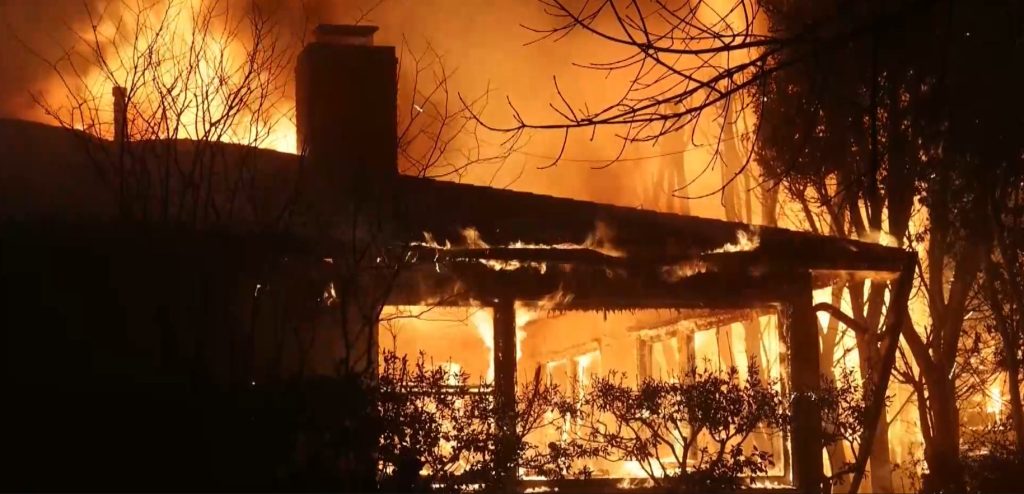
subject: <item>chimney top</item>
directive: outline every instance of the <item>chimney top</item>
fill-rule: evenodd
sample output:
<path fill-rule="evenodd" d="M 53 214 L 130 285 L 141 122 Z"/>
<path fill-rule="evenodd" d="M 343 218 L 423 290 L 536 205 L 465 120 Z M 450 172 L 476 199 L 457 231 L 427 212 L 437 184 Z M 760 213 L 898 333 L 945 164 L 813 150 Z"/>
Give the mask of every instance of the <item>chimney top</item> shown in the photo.
<path fill-rule="evenodd" d="M 317 42 L 341 45 L 366 46 L 373 46 L 373 35 L 380 28 L 370 25 L 350 25 L 320 24 L 314 30 L 314 35 Z"/>

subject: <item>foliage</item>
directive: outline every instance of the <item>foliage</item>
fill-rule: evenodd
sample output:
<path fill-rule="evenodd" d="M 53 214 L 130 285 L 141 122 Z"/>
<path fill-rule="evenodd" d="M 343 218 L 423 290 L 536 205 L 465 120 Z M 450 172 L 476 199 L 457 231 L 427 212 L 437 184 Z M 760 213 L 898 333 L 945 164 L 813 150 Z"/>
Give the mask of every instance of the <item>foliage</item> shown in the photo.
<path fill-rule="evenodd" d="M 791 67 L 772 75 L 754 90 L 761 97 L 758 159 L 768 176 L 802 208 L 809 230 L 870 240 L 885 228 L 898 244 L 918 248 L 924 255 L 917 280 L 928 305 L 928 318 L 919 318 L 903 333 L 914 362 L 905 357 L 897 375 L 915 389 L 929 470 L 937 488 L 958 490 L 959 402 L 968 381 L 977 380 L 978 352 L 963 345 L 962 337 L 972 330 L 966 322 L 974 308 L 973 289 L 992 242 L 1013 212 L 1007 208 L 1020 184 L 1020 140 L 1008 137 L 1019 133 L 1019 74 L 1008 74 L 1002 67 L 1021 61 L 1021 11 L 1018 2 L 995 1 L 981 8 L 954 1 L 906 2 L 762 1 L 773 33 L 783 36 L 826 21 L 852 25 L 870 20 L 862 35 L 834 44 L 794 44 L 781 50 L 777 61 L 792 61 Z M 853 315 L 873 332 L 881 315 L 883 283 L 873 283 L 866 299 L 862 287 L 850 287 Z M 862 362 L 871 362 L 878 349 L 872 333 L 857 336 Z M 1006 290 L 989 296 L 1000 309 L 1013 294 Z M 992 274 L 1013 264 L 991 267 Z M 901 10 L 910 15 L 888 16 Z M 1004 332 L 1013 337 L 1011 323 Z"/>
<path fill-rule="evenodd" d="M 646 379 L 635 387 L 618 373 L 596 378 L 581 393 L 579 388 L 564 390 L 542 383 L 539 372 L 518 390 L 517 462 L 524 473 L 552 479 L 590 478 L 594 473 L 586 463 L 595 459 L 638 462 L 656 485 L 687 491 L 723 490 L 741 487 L 741 476 L 765 474 L 773 463 L 770 453 L 742 444 L 754 434 L 779 430 L 789 423 L 785 403 L 778 391 L 760 377 L 755 367 L 743 381 L 735 368 L 723 373 L 702 370 L 683 382 Z M 386 352 L 382 360 L 380 386 L 381 440 L 380 444 L 381 486 L 389 490 L 423 490 L 464 491 L 471 487 L 494 487 L 498 475 L 494 452 L 499 438 L 493 425 L 494 403 L 489 386 L 471 387 L 465 373 L 451 373 L 442 366 L 430 367 L 421 354 L 415 361 Z M 535 438 L 554 431 L 561 437 L 541 445 Z"/>
<path fill-rule="evenodd" d="M 387 490 L 436 490 L 456 492 L 480 486 L 493 487 L 500 477 L 496 454 L 500 435 L 494 423 L 497 411 L 491 385 L 472 386 L 466 373 L 462 371 L 454 372 L 444 366 L 430 366 L 422 353 L 412 362 L 408 357 L 385 351 L 382 360 L 379 381 L 379 413 L 382 426 L 379 452 L 381 486 Z M 541 383 L 538 373 L 533 380 L 519 387 L 517 391 L 517 429 L 515 433 L 516 460 L 528 468 L 545 468 L 544 473 L 555 474 L 546 464 L 552 456 L 526 441 L 526 437 L 546 423 L 550 406 L 558 401 L 558 388 Z"/>
<path fill-rule="evenodd" d="M 864 399 L 866 390 L 855 377 L 850 369 L 846 369 L 835 379 L 823 379 L 821 391 L 818 395 L 818 402 L 822 418 L 822 446 L 836 445 L 838 447 L 848 446 L 855 457 L 857 456 L 867 414 L 867 404 Z M 840 470 L 832 472 L 832 482 L 841 484 L 843 476 L 851 471 L 854 462 L 846 462 Z"/>
<path fill-rule="evenodd" d="M 438 483 L 452 489 L 461 482 L 468 465 L 480 462 L 483 453 L 480 449 L 490 431 L 473 418 L 481 414 L 478 409 L 490 407 L 488 394 L 468 390 L 468 376 L 463 372 L 453 372 L 440 366 L 429 367 L 422 354 L 413 362 L 389 352 L 383 355 L 379 379 L 380 400 L 378 406 L 382 424 L 379 453 L 383 486 L 399 489 L 425 490 Z M 421 470 L 427 473 L 421 485 Z"/>
<path fill-rule="evenodd" d="M 1024 457 L 1015 445 L 1011 423 L 1000 422 L 967 434 L 961 450 L 961 456 L 964 466 L 968 492 L 975 493 L 997 493 L 1018 491 L 1024 480 Z"/>
<path fill-rule="evenodd" d="M 627 383 L 623 375 L 614 373 L 594 379 L 572 413 L 578 425 L 575 439 L 588 447 L 574 450 L 613 461 L 635 461 L 656 485 L 686 490 L 703 491 L 734 488 L 740 486 L 740 476 L 764 474 L 772 464 L 771 454 L 754 446 L 748 451 L 743 444 L 752 434 L 763 431 L 779 430 L 788 423 L 784 400 L 771 384 L 762 381 L 756 367 L 752 367 L 745 382 L 741 382 L 737 368 L 732 368 L 724 374 L 710 371 L 694 371 L 692 378 L 676 381 L 645 379 L 636 387 Z"/>

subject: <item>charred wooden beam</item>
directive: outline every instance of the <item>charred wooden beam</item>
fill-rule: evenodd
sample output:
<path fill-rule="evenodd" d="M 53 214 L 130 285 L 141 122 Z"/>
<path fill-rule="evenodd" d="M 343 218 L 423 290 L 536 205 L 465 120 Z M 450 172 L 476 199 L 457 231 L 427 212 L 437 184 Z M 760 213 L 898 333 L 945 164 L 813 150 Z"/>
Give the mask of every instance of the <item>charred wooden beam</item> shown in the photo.
<path fill-rule="evenodd" d="M 794 290 L 790 292 L 787 302 L 790 362 L 790 379 L 792 388 L 791 411 L 791 428 L 794 482 L 801 493 L 822 493 L 824 480 L 821 433 L 821 413 L 817 399 L 820 388 L 819 360 L 820 356 L 818 323 L 813 307 L 811 273 L 805 273 L 794 281 Z"/>
<path fill-rule="evenodd" d="M 637 340 L 637 361 L 638 377 L 640 380 L 647 379 L 652 377 L 652 344 L 650 340 L 644 339 Z"/>
<path fill-rule="evenodd" d="M 656 321 L 635 324 L 627 328 L 627 332 L 639 332 L 644 333 L 653 332 L 683 324 L 683 329 L 691 331 L 701 331 L 720 327 L 775 313 L 776 307 L 766 307 L 737 310 L 691 309 L 680 309 L 672 313 L 672 317 L 661 318 Z"/>
<path fill-rule="evenodd" d="M 509 296 L 498 298 L 493 306 L 494 376 L 494 389 L 497 412 L 496 421 L 498 436 L 496 459 L 500 484 L 507 488 L 511 487 L 517 476 L 517 433 L 516 388 L 517 355 L 516 336 L 515 299 Z"/>
<path fill-rule="evenodd" d="M 531 247 L 460 248 L 441 248 L 425 246 L 414 246 L 410 249 L 421 258 L 432 259 L 436 262 L 458 262 L 462 261 L 497 262 L 531 264 L 580 264 L 590 266 L 625 267 L 640 266 L 640 264 L 627 258 L 611 256 L 588 248 Z"/>
<path fill-rule="evenodd" d="M 649 272 L 621 271 L 575 267 L 569 271 L 549 270 L 542 273 L 535 269 L 496 270 L 479 263 L 426 264 L 410 267 L 397 282 L 388 303 L 392 305 L 420 305 L 446 299 L 445 305 L 471 305 L 473 300 L 492 300 L 503 296 L 510 287 L 514 288 L 517 300 L 541 301 L 558 292 L 569 294 L 566 300 L 551 308 L 565 310 L 624 310 L 668 308 L 717 309 L 745 309 L 773 306 L 781 301 L 791 288 L 793 272 L 737 273 L 701 273 L 673 282 Z"/>

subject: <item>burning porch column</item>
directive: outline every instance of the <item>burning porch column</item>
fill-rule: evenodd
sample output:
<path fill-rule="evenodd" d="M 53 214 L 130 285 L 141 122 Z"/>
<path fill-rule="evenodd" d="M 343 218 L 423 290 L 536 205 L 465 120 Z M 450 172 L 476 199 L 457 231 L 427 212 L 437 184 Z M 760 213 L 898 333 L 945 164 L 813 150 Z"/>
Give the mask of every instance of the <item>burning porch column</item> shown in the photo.
<path fill-rule="evenodd" d="M 785 321 L 789 335 L 790 377 L 792 388 L 791 413 L 791 433 L 793 464 L 793 475 L 796 487 L 801 493 L 821 493 L 824 480 L 821 435 L 821 413 L 817 401 L 820 388 L 819 360 L 820 356 L 818 323 L 813 306 L 811 273 L 800 273 L 793 282 L 787 302 L 788 317 Z"/>
<path fill-rule="evenodd" d="M 497 300 L 493 308 L 494 354 L 494 389 L 497 414 L 495 418 L 499 437 L 495 454 L 498 473 L 501 477 L 501 484 L 508 488 L 515 483 L 517 474 L 516 453 L 517 446 L 516 429 L 517 424 L 516 403 L 516 373 L 517 369 L 516 346 L 516 321 L 515 300 L 511 297 L 502 297 Z"/>

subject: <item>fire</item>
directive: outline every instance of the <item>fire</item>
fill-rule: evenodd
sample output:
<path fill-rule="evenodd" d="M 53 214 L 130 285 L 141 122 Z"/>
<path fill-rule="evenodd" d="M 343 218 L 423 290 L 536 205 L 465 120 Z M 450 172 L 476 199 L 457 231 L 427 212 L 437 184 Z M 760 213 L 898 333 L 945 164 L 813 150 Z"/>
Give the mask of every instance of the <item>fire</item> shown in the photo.
<path fill-rule="evenodd" d="M 610 257 L 625 257 L 625 253 L 612 245 L 613 230 L 603 222 L 597 221 L 594 229 L 587 237 L 583 243 L 578 243 L 565 242 L 551 245 L 516 241 L 507 245 L 508 248 L 527 249 L 583 249 L 594 250 Z M 491 246 L 482 240 L 478 231 L 474 227 L 463 229 L 462 233 L 469 248 L 490 248 Z"/>
<path fill-rule="evenodd" d="M 494 382 L 494 337 L 493 318 L 489 310 L 480 309 L 473 312 L 470 317 L 470 321 L 487 350 L 489 359 L 487 371 L 485 375 L 485 382 Z"/>
<path fill-rule="evenodd" d="M 579 244 L 567 242 L 552 245 L 515 241 L 506 245 L 496 246 L 485 241 L 479 231 L 474 227 L 467 227 L 460 231 L 463 241 L 461 246 L 453 246 L 451 242 L 446 239 L 444 244 L 438 243 L 431 232 L 423 232 L 423 241 L 410 242 L 410 245 L 454 252 L 463 249 L 485 249 L 498 248 L 521 249 L 583 249 L 596 251 L 610 257 L 625 257 L 625 253 L 615 248 L 611 242 L 612 230 L 602 222 L 597 222 L 594 229 L 583 243 Z M 547 271 L 547 263 L 535 261 L 503 260 L 480 258 L 471 259 L 485 265 L 497 271 L 512 271 L 526 267 L 536 269 L 542 274 Z"/>
<path fill-rule="evenodd" d="M 116 14 L 91 19 L 97 32 L 78 33 L 83 39 L 96 44 L 88 47 L 84 63 L 89 67 L 78 72 L 79 59 L 68 60 L 81 77 L 80 88 L 55 84 L 51 90 L 59 94 L 69 91 L 82 92 L 94 111 L 82 119 L 104 118 L 114 107 L 114 86 L 126 88 L 128 93 L 127 137 L 134 140 L 171 139 L 211 140 L 249 145 L 291 153 L 296 153 L 296 130 L 292 117 L 294 104 L 283 83 L 283 75 L 293 55 L 280 49 L 269 33 L 259 30 L 268 28 L 264 19 L 253 17 L 249 26 L 224 2 L 213 0 L 169 0 L 154 2 L 130 0 L 107 10 Z M 85 122 L 89 131 L 103 138 L 114 138 L 114 126 L 112 121 Z"/>
<path fill-rule="evenodd" d="M 1001 422 L 1001 418 L 1004 402 L 1002 394 L 1003 384 L 1001 376 L 994 379 L 992 383 L 988 386 L 987 395 L 986 412 L 992 415 L 997 423 Z"/>
<path fill-rule="evenodd" d="M 787 485 L 773 480 L 765 479 L 753 479 L 750 483 L 750 488 L 763 489 L 792 489 L 792 486 Z"/>
<path fill-rule="evenodd" d="M 524 492 L 528 494 L 533 493 L 553 492 L 557 492 L 557 488 L 546 486 L 536 486 L 530 487 L 525 489 Z"/>
<path fill-rule="evenodd" d="M 487 371 L 485 375 L 485 382 L 494 382 L 494 338 L 493 311 L 480 308 L 472 313 L 470 317 L 471 324 L 476 330 L 478 335 L 487 349 L 489 358 Z M 525 325 L 537 317 L 538 312 L 521 303 L 517 303 L 515 307 L 516 337 L 516 357 L 517 363 L 522 355 L 522 343 L 526 336 Z"/>
<path fill-rule="evenodd" d="M 482 235 L 475 227 L 467 227 L 460 231 L 464 241 L 464 248 L 473 249 L 486 249 L 494 247 L 501 247 L 519 249 L 584 249 L 595 250 L 611 257 L 624 257 L 625 253 L 611 245 L 612 229 L 602 222 L 596 222 L 594 231 L 590 233 L 583 243 L 578 244 L 569 242 L 560 243 L 552 245 L 548 244 L 530 243 L 518 240 L 503 246 L 494 246 L 483 240 Z M 440 246 L 429 232 L 424 232 L 425 241 L 423 245 L 439 248 L 452 249 L 450 242 L 446 242 L 445 246 Z"/>
<path fill-rule="evenodd" d="M 760 245 L 760 239 L 756 229 L 749 232 L 741 229 L 737 231 L 736 241 L 725 245 L 712 251 L 711 253 L 720 253 L 745 252 L 754 250 Z"/>
<path fill-rule="evenodd" d="M 678 263 L 662 267 L 661 273 L 662 279 L 668 282 L 673 283 L 694 275 L 706 272 L 709 268 L 703 261 L 697 260 L 689 260 Z"/>
<path fill-rule="evenodd" d="M 576 375 L 576 380 L 579 385 L 580 391 L 582 393 L 590 383 L 591 376 L 594 372 L 594 365 L 600 358 L 600 352 L 591 352 L 575 358 L 577 374 Z"/>
<path fill-rule="evenodd" d="M 668 282 L 673 283 L 694 275 L 706 272 L 712 267 L 701 259 L 689 259 L 681 262 L 661 267 L 661 278 Z M 753 251 L 759 247 L 760 239 L 755 226 L 751 231 L 737 230 L 736 241 L 725 245 L 705 253 L 710 254 L 745 252 Z"/>
<path fill-rule="evenodd" d="M 652 472 L 656 477 L 664 477 L 666 472 L 657 461 L 651 461 L 646 466 L 635 460 L 630 460 L 617 463 L 619 467 L 614 476 L 623 477 L 616 487 L 628 489 L 650 486 L 652 483 L 648 471 Z"/>
<path fill-rule="evenodd" d="M 458 362 L 449 361 L 442 364 L 441 367 L 444 371 L 447 377 L 447 384 L 454 386 L 461 384 L 462 366 Z"/>

